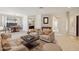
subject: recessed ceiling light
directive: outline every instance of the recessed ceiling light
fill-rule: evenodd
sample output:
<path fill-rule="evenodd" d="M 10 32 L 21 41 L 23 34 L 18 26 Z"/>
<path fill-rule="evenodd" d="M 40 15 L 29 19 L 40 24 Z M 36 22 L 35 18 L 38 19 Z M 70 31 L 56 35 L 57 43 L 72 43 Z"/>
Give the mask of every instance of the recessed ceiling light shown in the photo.
<path fill-rule="evenodd" d="M 45 7 L 40 7 L 38 8 L 43 9 Z"/>

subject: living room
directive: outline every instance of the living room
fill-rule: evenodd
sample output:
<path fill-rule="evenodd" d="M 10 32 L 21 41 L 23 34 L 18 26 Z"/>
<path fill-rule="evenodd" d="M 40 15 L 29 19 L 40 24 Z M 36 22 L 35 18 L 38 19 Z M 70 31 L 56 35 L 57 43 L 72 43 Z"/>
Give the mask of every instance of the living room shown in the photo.
<path fill-rule="evenodd" d="M 0 50 L 3 51 L 74 51 L 79 50 L 78 46 L 79 41 L 77 36 L 79 35 L 78 33 L 79 31 L 75 29 L 79 29 L 75 27 L 78 25 L 76 25 L 77 21 L 76 19 L 79 19 L 77 16 L 79 15 L 79 8 L 77 7 L 67 8 L 69 7 L 0 7 L 0 34 L 1 36 L 0 40 L 1 38 L 0 42 L 1 40 L 0 47 L 1 47 Z M 5 45 L 6 43 L 7 45 L 7 46 Z M 33 44 L 30 44 L 31 43 Z M 67 43 L 69 44 L 66 44 Z M 11 44 L 13 45 L 10 45 Z"/>

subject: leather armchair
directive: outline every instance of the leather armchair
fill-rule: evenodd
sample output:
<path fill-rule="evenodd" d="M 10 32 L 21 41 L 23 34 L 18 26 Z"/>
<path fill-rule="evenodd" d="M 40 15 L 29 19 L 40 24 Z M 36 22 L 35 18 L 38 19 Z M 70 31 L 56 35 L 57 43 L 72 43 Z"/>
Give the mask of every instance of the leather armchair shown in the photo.
<path fill-rule="evenodd" d="M 42 30 L 42 34 L 40 35 L 40 39 L 46 42 L 51 43 L 49 42 L 54 42 L 54 38 L 55 40 L 54 35 L 54 31 L 53 33 L 51 29 L 44 29 L 46 30 Z"/>
<path fill-rule="evenodd" d="M 19 41 L 14 42 L 14 41 L 15 40 L 11 39 L 12 38 L 4 34 L 8 34 L 6 33 L 2 33 L 0 41 L 0 50 L 3 51 L 3 50 L 6 51 L 28 51 L 28 48 L 24 46 L 21 42 L 22 41 Z M 19 43 L 17 44 L 16 42 L 17 42 Z M 21 39 L 16 39 L 19 40 Z"/>

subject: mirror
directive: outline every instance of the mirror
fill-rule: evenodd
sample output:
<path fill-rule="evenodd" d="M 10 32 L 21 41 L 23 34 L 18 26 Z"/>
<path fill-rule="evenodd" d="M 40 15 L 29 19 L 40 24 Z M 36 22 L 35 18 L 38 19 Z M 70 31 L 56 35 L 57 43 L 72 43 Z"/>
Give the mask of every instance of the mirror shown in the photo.
<path fill-rule="evenodd" d="M 47 17 L 43 17 L 43 22 L 44 24 L 48 24 L 49 18 Z"/>

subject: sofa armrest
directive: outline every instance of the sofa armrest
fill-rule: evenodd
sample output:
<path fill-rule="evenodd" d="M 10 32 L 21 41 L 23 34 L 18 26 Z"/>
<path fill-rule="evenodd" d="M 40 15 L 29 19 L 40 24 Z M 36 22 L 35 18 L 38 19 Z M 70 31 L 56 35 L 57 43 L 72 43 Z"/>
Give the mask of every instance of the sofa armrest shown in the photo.
<path fill-rule="evenodd" d="M 55 40 L 55 36 L 54 32 L 52 32 L 48 35 L 51 36 L 49 38 L 51 41 L 52 42 L 56 41 Z"/>
<path fill-rule="evenodd" d="M 1 39 L 0 37 L 0 51 L 2 51 Z"/>

